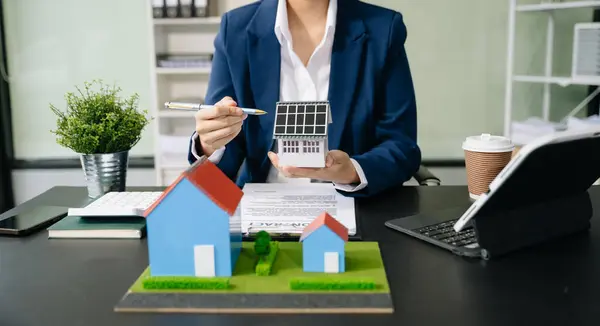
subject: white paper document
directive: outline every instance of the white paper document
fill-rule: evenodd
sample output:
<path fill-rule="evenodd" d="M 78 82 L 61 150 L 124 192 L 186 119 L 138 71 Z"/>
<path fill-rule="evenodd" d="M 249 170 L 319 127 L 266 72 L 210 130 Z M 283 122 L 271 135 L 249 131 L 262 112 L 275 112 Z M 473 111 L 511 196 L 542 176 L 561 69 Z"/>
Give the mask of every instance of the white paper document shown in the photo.
<path fill-rule="evenodd" d="M 347 227 L 350 235 L 356 235 L 356 222 L 354 202 L 354 198 L 341 195 L 335 189 L 332 184 L 322 183 L 300 184 L 272 183 L 263 183 L 257 184 L 251 183 L 245 185 L 243 189 L 244 194 L 241 201 L 241 211 L 242 229 L 244 233 L 253 233 L 263 230 L 275 233 L 301 234 L 304 228 L 317 217 L 324 212 L 328 213 Z"/>

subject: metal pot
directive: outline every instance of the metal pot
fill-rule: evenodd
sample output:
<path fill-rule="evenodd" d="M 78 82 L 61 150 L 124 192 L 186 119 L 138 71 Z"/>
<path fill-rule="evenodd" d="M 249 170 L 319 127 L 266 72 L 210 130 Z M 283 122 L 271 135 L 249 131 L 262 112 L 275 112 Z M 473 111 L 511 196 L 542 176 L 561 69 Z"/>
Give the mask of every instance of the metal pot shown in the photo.
<path fill-rule="evenodd" d="M 109 192 L 123 192 L 126 188 L 126 182 L 129 159 L 129 151 L 101 154 L 81 154 L 80 158 L 86 181 L 89 198 L 97 198 Z"/>

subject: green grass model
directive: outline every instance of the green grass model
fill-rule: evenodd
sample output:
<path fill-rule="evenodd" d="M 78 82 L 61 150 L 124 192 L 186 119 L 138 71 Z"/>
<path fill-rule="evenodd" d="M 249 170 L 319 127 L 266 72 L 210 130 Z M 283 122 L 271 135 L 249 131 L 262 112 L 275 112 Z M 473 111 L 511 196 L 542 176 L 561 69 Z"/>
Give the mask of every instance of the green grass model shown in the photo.
<path fill-rule="evenodd" d="M 234 271 L 234 275 L 230 278 L 196 278 L 192 277 L 178 278 L 151 277 L 148 268 L 131 287 L 130 292 L 185 292 L 208 293 L 267 293 L 338 292 L 355 292 L 388 293 L 389 289 L 378 243 L 374 242 L 347 242 L 346 247 L 346 272 L 331 274 L 325 273 L 308 273 L 303 271 L 302 246 L 301 242 L 280 242 L 270 241 L 270 236 L 267 250 L 262 242 L 258 247 L 266 250 L 259 255 L 255 252 L 256 242 L 244 242 L 242 250 Z"/>
<path fill-rule="evenodd" d="M 186 277 L 149 277 L 143 280 L 143 287 L 146 289 L 167 289 L 171 290 L 176 289 L 204 289 L 219 290 L 228 289 L 230 280 L 229 278 L 224 278 L 220 277 L 210 278 Z"/>
<path fill-rule="evenodd" d="M 353 278 L 355 279 L 340 278 L 328 276 L 329 277 L 322 277 L 318 278 L 312 277 L 301 277 L 290 279 L 290 290 L 312 290 L 316 291 L 329 290 L 374 290 L 377 286 L 375 280 L 368 278 Z"/>
<path fill-rule="evenodd" d="M 267 246 L 269 252 L 264 256 L 259 256 L 255 268 L 255 272 L 257 276 L 270 276 L 274 264 L 276 260 L 277 254 L 279 250 L 279 242 L 269 242 Z"/>

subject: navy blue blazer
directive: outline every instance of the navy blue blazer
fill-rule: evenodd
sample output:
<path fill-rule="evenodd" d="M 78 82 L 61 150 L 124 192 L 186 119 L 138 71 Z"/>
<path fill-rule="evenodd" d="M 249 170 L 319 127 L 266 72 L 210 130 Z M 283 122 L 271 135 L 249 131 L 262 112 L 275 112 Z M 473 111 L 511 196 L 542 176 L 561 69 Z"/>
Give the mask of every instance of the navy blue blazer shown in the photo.
<path fill-rule="evenodd" d="M 421 153 L 417 143 L 417 120 L 415 94 L 410 70 L 404 46 L 407 34 L 401 13 L 355 0 L 339 0 L 336 29 L 331 60 L 329 99 L 333 123 L 329 127 L 328 149 L 340 149 L 360 163 L 369 185 L 358 192 L 342 193 L 348 196 L 359 197 L 370 196 L 405 182 L 417 171 L 421 161 Z M 277 0 L 262 0 L 230 11 L 223 15 L 219 33 L 214 42 L 215 49 L 208 89 L 205 99 L 207 104 L 213 104 L 230 95 L 240 107 L 255 107 L 269 112 L 262 116 L 250 116 L 245 120 L 239 135 L 227 145 L 218 167 L 241 187 L 247 182 L 264 183 L 272 166 L 267 154 L 274 144 L 273 137 L 275 104 L 279 99 L 280 73 L 280 45 L 274 32 Z M 188 161 L 192 164 L 196 159 L 191 153 L 191 140 Z"/>

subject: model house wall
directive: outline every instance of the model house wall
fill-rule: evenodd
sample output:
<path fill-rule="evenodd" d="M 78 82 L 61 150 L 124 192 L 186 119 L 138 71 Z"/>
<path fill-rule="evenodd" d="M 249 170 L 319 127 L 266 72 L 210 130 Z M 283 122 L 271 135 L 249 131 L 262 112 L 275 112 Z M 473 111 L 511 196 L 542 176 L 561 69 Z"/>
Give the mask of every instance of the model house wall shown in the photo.
<path fill-rule="evenodd" d="M 182 174 L 146 212 L 148 245 L 150 265 L 150 275 L 155 276 L 169 276 L 226 277 L 232 275 L 242 247 L 241 218 L 239 211 L 239 203 L 244 193 L 212 163 L 207 161 L 199 161 Z"/>
<path fill-rule="evenodd" d="M 327 151 L 326 140 L 294 140 L 278 139 L 278 153 L 280 165 L 311 167 L 319 168 L 325 166 L 325 159 Z"/>
<path fill-rule="evenodd" d="M 231 272 L 235 271 L 235 265 L 240 254 L 242 249 L 242 226 L 241 213 L 238 205 L 238 208 L 235 213 L 229 216 L 229 233 L 231 256 Z"/>
<path fill-rule="evenodd" d="M 147 231 L 150 268 L 152 276 L 197 276 L 195 265 L 195 246 L 204 245 L 212 245 L 214 249 L 214 256 L 215 276 L 229 276 L 240 252 L 232 247 L 229 223 L 230 216 L 194 185 L 188 180 L 184 178 L 175 187 L 147 217 Z"/>
<path fill-rule="evenodd" d="M 303 270 L 306 272 L 338 272 L 340 273 L 345 271 L 345 241 L 325 225 L 314 231 L 302 242 L 303 252 Z M 338 271 L 329 271 L 326 265 L 326 261 L 330 261 L 329 257 L 335 257 L 336 255 Z M 335 264 L 329 262 L 330 266 Z"/>

